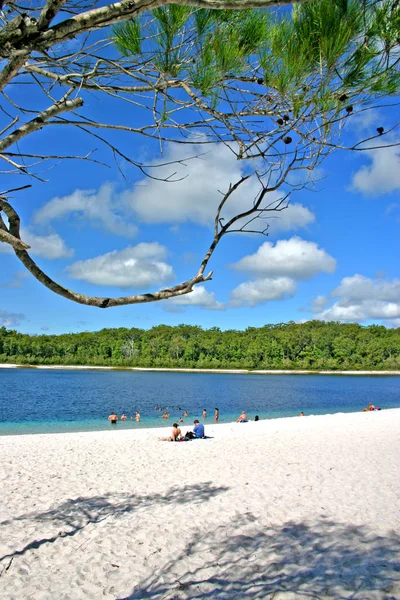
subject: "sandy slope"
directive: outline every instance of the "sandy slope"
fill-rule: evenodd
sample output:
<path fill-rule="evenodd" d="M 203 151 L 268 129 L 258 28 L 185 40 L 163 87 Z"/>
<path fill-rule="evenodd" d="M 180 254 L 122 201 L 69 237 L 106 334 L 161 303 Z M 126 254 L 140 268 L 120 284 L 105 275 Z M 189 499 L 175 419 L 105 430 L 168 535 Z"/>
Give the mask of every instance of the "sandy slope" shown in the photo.
<path fill-rule="evenodd" d="M 213 439 L 181 443 L 157 442 L 157 430 L 100 432 L 0 437 L 0 598 L 10 600 L 133 599 L 178 600 L 189 598 L 226 599 L 317 599 L 390 600 L 400 599 L 400 408 L 380 412 L 283 419 L 244 424 L 224 424 L 207 428 Z"/>

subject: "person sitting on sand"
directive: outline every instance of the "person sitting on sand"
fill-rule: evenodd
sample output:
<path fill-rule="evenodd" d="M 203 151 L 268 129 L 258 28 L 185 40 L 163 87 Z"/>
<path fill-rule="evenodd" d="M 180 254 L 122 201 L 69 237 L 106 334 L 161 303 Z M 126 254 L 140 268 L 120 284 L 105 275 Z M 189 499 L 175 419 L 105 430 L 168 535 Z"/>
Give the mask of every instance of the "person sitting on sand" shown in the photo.
<path fill-rule="evenodd" d="M 248 422 L 248 419 L 246 414 L 243 410 L 242 412 L 238 419 L 237 418 L 237 423 L 241 423 Z"/>
<path fill-rule="evenodd" d="M 363 412 L 373 411 L 375 410 L 375 406 L 371 403 L 373 402 L 369 402 L 369 404 L 368 408 L 363 408 Z"/>
<path fill-rule="evenodd" d="M 122 421 L 126 421 L 127 420 L 127 416 L 123 413 L 121 416 L 120 420 Z"/>
<path fill-rule="evenodd" d="M 182 438 L 181 430 L 180 429 L 177 423 L 174 423 L 172 429 L 172 435 L 168 437 L 159 437 L 158 439 L 161 441 L 177 441 Z"/>
<path fill-rule="evenodd" d="M 110 424 L 116 424 L 118 420 L 118 417 L 116 413 L 114 412 L 108 416 L 108 420 L 112 423 Z"/>
<path fill-rule="evenodd" d="M 204 438 L 205 434 L 204 425 L 199 422 L 200 421 L 196 419 L 195 421 L 194 419 L 194 425 L 193 432 L 195 436 L 195 438 Z"/>
<path fill-rule="evenodd" d="M 254 419 L 255 423 L 257 421 L 259 421 L 259 417 L 257 414 Z"/>
<path fill-rule="evenodd" d="M 196 439 L 200 439 L 205 437 L 205 434 L 204 425 L 199 422 L 200 421 L 196 419 L 195 421 L 194 419 L 194 427 L 192 432 L 187 432 L 185 436 L 185 439 L 190 439 L 188 440 Z"/>
<path fill-rule="evenodd" d="M 219 418 L 219 409 L 217 408 L 213 409 L 215 410 L 214 419 L 215 422 L 218 422 Z"/>
<path fill-rule="evenodd" d="M 135 418 L 137 422 L 141 420 L 140 419 L 141 417 L 139 412 L 137 411 L 136 410 L 136 414 Z"/>

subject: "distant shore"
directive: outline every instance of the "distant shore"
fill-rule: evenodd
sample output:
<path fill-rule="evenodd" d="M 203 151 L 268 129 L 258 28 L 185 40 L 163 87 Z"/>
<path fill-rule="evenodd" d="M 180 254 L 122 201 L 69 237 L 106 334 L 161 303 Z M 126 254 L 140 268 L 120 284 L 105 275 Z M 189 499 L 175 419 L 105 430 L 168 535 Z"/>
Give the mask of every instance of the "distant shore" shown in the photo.
<path fill-rule="evenodd" d="M 183 368 L 131 367 L 100 366 L 64 365 L 34 365 L 1 363 L 0 368 L 21 368 L 44 369 L 91 370 L 119 370 L 141 372 L 167 372 L 190 373 L 238 374 L 281 375 L 297 375 L 301 374 L 306 375 L 395 375 L 400 375 L 400 370 L 389 371 L 355 370 L 285 370 L 262 370 L 232 369 L 195 369 Z"/>

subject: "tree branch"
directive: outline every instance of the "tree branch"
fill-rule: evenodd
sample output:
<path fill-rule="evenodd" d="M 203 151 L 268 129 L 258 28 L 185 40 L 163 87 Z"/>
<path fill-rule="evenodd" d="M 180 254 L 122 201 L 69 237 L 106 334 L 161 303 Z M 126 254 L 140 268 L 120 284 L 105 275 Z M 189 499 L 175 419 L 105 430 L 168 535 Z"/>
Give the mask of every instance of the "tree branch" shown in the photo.
<path fill-rule="evenodd" d="M 63 99 L 51 106 L 41 113 L 34 119 L 19 128 L 0 141 L 0 152 L 11 146 L 27 135 L 43 127 L 43 124 L 51 118 L 64 112 L 70 111 L 80 107 L 84 104 L 82 98 L 76 98 L 73 100 L 69 100 Z"/>
<path fill-rule="evenodd" d="M 52 291 L 68 299 L 81 304 L 93 306 L 100 308 L 106 308 L 125 305 L 137 304 L 158 301 L 190 293 L 195 285 L 207 281 L 211 278 L 212 272 L 204 278 L 200 272 L 194 277 L 175 286 L 151 293 L 112 298 L 106 297 L 99 297 L 84 295 L 64 287 L 57 283 L 41 270 L 25 249 L 19 249 L 18 245 L 23 248 L 30 247 L 20 239 L 20 219 L 14 208 L 6 201 L 0 199 L 0 210 L 4 211 L 8 218 L 9 224 L 9 229 L 8 233 L 3 221 L 0 216 L 0 240 L 10 244 L 12 246 L 17 257 L 36 279 Z"/>

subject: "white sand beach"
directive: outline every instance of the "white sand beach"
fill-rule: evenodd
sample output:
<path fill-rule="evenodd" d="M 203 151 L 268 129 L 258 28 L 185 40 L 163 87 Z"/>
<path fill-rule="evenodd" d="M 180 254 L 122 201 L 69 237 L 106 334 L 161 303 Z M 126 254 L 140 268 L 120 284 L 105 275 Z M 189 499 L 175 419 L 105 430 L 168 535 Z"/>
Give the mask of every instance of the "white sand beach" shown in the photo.
<path fill-rule="evenodd" d="M 203 373 L 230 374 L 287 375 L 309 374 L 328 375 L 358 375 L 362 376 L 369 375 L 400 375 L 400 370 L 382 370 L 378 371 L 364 370 L 337 370 L 333 371 L 325 370 L 284 370 L 280 369 L 270 370 L 226 369 L 203 369 L 199 368 L 195 369 L 187 368 L 129 367 L 101 366 L 79 365 L 28 365 L 9 363 L 0 363 L 0 369 L 16 368 L 29 368 L 43 370 L 107 370 L 143 372 L 168 372 Z"/>
<path fill-rule="evenodd" d="M 221 424 L 205 429 L 212 439 L 175 443 L 156 441 L 160 430 L 114 430 L 98 432 L 0 437 L 0 599 L 71 600 L 88 599 L 177 600 L 206 598 L 210 600 L 265 599 L 283 600 L 308 599 L 398 600 L 400 596 L 400 408 L 377 412 L 301 417 L 237 424 Z"/>

